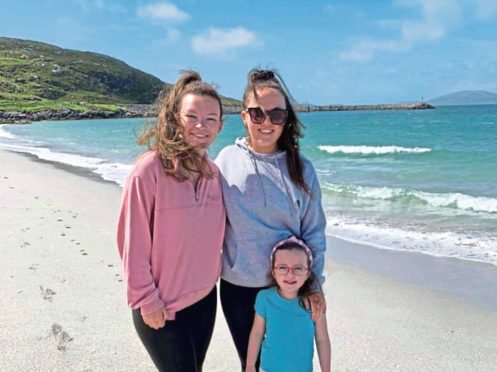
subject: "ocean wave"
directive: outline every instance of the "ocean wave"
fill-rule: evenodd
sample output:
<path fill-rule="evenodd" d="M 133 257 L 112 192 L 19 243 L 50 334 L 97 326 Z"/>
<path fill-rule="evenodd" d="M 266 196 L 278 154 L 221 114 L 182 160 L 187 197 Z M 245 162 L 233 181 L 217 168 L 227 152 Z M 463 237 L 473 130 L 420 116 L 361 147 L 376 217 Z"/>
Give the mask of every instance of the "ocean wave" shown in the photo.
<path fill-rule="evenodd" d="M 104 163 L 98 165 L 94 171 L 94 172 L 98 174 L 105 180 L 114 182 L 121 186 L 123 186 L 125 179 L 131 168 L 133 164 L 113 163 Z"/>
<path fill-rule="evenodd" d="M 497 266 L 497 240 L 495 236 L 470 236 L 453 232 L 437 232 L 415 231 L 411 228 L 407 229 L 402 228 L 376 225 L 368 222 L 344 217 L 329 217 L 326 231 L 328 235 L 356 243 L 369 245 L 382 249 L 416 252 L 441 257 L 450 257 L 493 264 Z"/>
<path fill-rule="evenodd" d="M 397 146 L 330 146 L 317 146 L 321 150 L 333 154 L 338 153 L 351 154 L 374 155 L 381 155 L 395 153 L 423 153 L 432 151 L 432 149 L 428 148 L 417 147 L 413 148 L 409 148 Z"/>
<path fill-rule="evenodd" d="M 0 138 L 15 139 L 15 136 L 10 133 L 4 129 L 3 128 L 3 127 L 8 124 L 4 124 L 0 125 Z"/>
<path fill-rule="evenodd" d="M 99 164 L 105 160 L 99 158 L 82 156 L 82 155 L 59 152 L 52 151 L 51 149 L 43 147 L 35 147 L 13 144 L 1 143 L 0 147 L 11 151 L 28 153 L 34 155 L 42 160 L 66 164 L 73 166 L 85 168 L 94 169 Z"/>
<path fill-rule="evenodd" d="M 117 163 L 111 163 L 104 159 L 96 157 L 85 156 L 81 155 L 54 151 L 48 148 L 6 143 L 0 143 L 0 148 L 16 152 L 29 153 L 43 160 L 55 163 L 59 163 L 81 168 L 85 168 L 98 175 L 105 180 L 114 182 L 122 186 L 127 175 L 132 165 L 131 164 Z"/>
<path fill-rule="evenodd" d="M 333 184 L 324 182 L 323 189 L 336 194 L 353 196 L 366 199 L 386 200 L 404 202 L 402 201 L 415 202 L 429 205 L 436 208 L 451 208 L 466 211 L 493 213 L 497 213 L 497 199 L 489 197 L 473 196 L 460 193 L 432 193 L 414 190 L 407 188 L 375 187 L 369 186 Z"/>

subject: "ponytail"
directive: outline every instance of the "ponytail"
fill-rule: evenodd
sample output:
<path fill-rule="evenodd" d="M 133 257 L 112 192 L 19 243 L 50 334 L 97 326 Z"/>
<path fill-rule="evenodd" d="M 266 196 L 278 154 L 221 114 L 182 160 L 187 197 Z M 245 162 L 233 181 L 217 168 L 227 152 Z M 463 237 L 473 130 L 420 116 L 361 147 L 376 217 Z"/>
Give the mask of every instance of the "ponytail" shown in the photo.
<path fill-rule="evenodd" d="M 189 173 L 193 172 L 198 173 L 209 178 L 212 177 L 212 172 L 208 166 L 205 158 L 186 142 L 183 135 L 183 129 L 179 121 L 179 115 L 183 98 L 186 94 L 192 94 L 200 96 L 210 96 L 218 101 L 220 109 L 220 117 L 222 117 L 222 104 L 219 96 L 214 88 L 210 85 L 202 81 L 200 75 L 194 71 L 184 71 L 176 83 L 171 88 L 163 90 L 159 95 L 160 109 L 158 118 L 155 125 L 145 127 L 138 137 L 137 142 L 140 145 L 147 145 L 149 149 L 157 150 L 159 154 L 165 173 L 172 176 L 183 182 L 188 176 L 177 171 L 181 168 L 185 170 Z"/>

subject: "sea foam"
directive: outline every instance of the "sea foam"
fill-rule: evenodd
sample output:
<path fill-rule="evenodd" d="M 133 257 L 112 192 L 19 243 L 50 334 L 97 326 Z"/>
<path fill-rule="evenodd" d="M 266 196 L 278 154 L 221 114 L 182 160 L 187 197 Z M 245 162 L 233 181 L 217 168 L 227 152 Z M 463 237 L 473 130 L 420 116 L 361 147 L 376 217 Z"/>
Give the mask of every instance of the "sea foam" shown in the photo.
<path fill-rule="evenodd" d="M 414 147 L 416 148 L 408 148 L 397 146 L 331 146 L 323 146 L 317 146 L 321 150 L 332 154 L 337 153 L 351 154 L 374 155 L 381 155 L 385 154 L 405 152 L 406 153 L 422 153 L 431 151 L 431 148 Z"/>
<path fill-rule="evenodd" d="M 87 169 L 101 177 L 105 180 L 114 182 L 121 186 L 124 184 L 124 181 L 132 165 L 131 164 L 115 163 L 111 163 L 104 159 L 96 157 L 92 157 L 75 154 L 54 151 L 48 148 L 10 143 L 0 142 L 0 148 L 16 152 L 28 153 L 35 156 L 40 159 L 51 162 L 69 165 L 75 167 Z"/>
<path fill-rule="evenodd" d="M 497 266 L 497 239 L 493 236 L 470 236 L 465 234 L 450 232 L 431 232 L 411 230 L 374 224 L 348 217 L 328 217 L 326 234 L 332 236 L 356 243 L 369 245 L 378 248 L 383 249 L 416 252 L 441 257 L 451 257 L 493 264 Z"/>
<path fill-rule="evenodd" d="M 497 198 L 478 196 L 473 196 L 460 193 L 433 193 L 403 188 L 381 187 L 353 185 L 345 185 L 323 182 L 322 186 L 324 190 L 337 194 L 375 200 L 406 201 L 415 202 L 437 208 L 446 208 L 457 209 L 463 211 L 468 211 L 490 213 L 497 213 Z"/>
<path fill-rule="evenodd" d="M 8 132 L 4 129 L 2 128 L 7 124 L 1 124 L 0 127 L 0 137 L 3 138 L 11 139 L 15 139 L 15 136 Z"/>

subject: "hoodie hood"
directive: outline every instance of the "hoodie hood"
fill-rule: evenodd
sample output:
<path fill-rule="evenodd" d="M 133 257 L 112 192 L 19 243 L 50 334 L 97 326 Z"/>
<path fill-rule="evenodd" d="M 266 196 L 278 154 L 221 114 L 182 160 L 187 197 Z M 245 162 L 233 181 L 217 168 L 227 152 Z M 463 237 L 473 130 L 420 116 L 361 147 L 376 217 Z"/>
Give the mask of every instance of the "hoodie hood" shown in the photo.
<path fill-rule="evenodd" d="M 235 140 L 235 144 L 246 151 L 252 156 L 263 159 L 267 159 L 274 158 L 276 159 L 285 158 L 286 154 L 286 151 L 279 150 L 279 151 L 273 153 L 265 154 L 255 152 L 250 146 L 248 139 L 248 137 L 239 137 Z"/>

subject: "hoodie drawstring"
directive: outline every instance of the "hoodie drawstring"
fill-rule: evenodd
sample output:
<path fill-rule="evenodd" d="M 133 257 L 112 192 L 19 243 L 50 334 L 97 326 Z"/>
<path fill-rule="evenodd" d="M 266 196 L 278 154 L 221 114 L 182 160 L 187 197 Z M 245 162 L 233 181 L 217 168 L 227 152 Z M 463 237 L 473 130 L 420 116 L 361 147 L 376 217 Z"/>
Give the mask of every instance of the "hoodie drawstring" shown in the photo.
<path fill-rule="evenodd" d="M 290 192 L 286 183 L 281 169 L 279 166 L 278 159 L 274 159 L 277 167 L 279 171 L 283 185 L 284 185 L 288 202 L 288 204 L 289 212 L 292 213 L 292 208 L 291 210 L 292 202 L 292 201 L 290 197 Z"/>
<path fill-rule="evenodd" d="M 267 205 L 266 200 L 266 195 L 262 180 L 258 169 L 257 162 L 249 150 L 248 153 L 248 154 L 256 173 L 260 186 L 261 187 L 264 200 L 264 206 L 266 209 Z"/>

